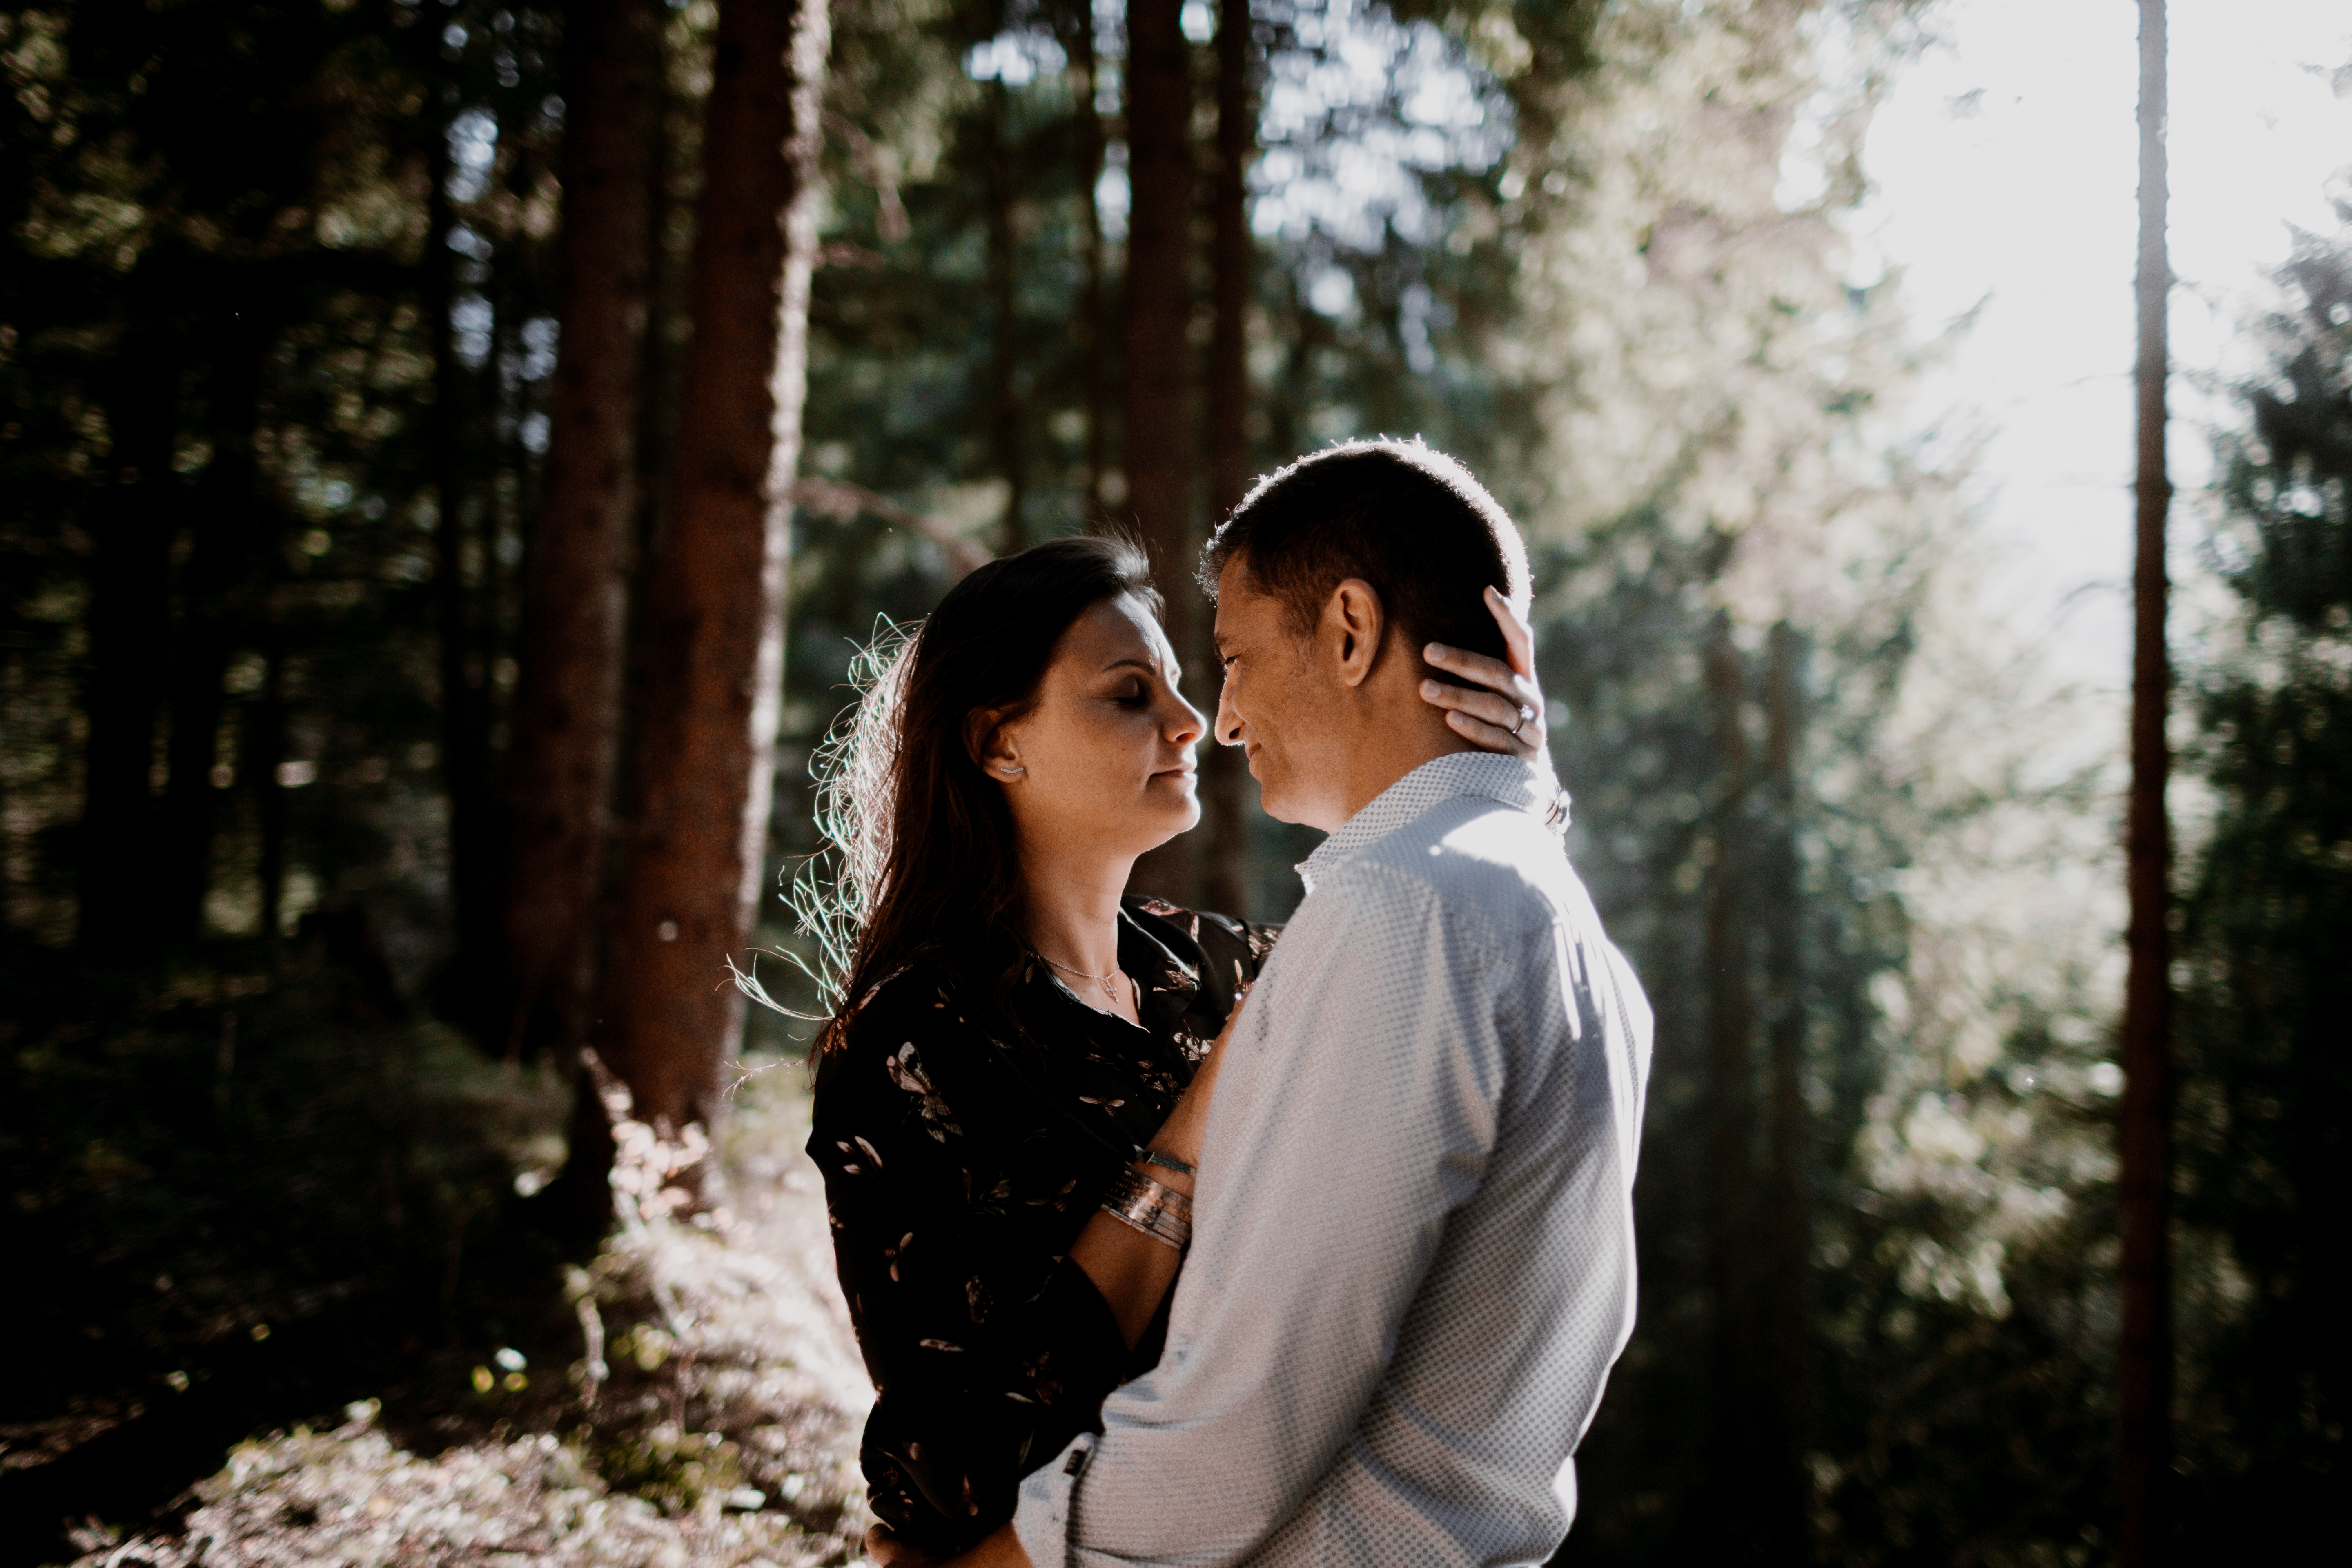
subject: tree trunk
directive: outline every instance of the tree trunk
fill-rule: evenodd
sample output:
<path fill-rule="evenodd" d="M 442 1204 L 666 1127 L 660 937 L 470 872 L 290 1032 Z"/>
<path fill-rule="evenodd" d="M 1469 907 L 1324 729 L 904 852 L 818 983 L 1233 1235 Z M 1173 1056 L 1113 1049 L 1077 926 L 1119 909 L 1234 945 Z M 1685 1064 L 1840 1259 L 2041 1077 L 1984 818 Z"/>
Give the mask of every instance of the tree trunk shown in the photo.
<path fill-rule="evenodd" d="M 278 774 L 284 759 L 287 708 L 285 686 L 286 656 L 282 635 L 275 626 L 265 626 L 263 636 L 264 678 L 247 722 L 239 727 L 249 756 L 244 769 L 254 786 L 258 848 L 257 873 L 258 884 L 259 934 L 266 950 L 275 954 L 282 935 L 282 900 L 288 855 L 287 792 Z"/>
<path fill-rule="evenodd" d="M 1075 329 L 1084 418 L 1083 508 L 1090 516 L 1102 509 L 1107 455 L 1108 370 L 1105 323 L 1105 255 L 1097 191 L 1104 170 L 1105 133 L 1098 104 L 1100 83 L 1092 0 L 1071 0 L 1062 16 L 1079 100 L 1076 120 L 1076 161 L 1080 205 L 1081 287 Z"/>
<path fill-rule="evenodd" d="M 1332 346 L 1334 334 L 1327 320 L 1307 304 L 1297 278 L 1283 271 L 1274 279 L 1281 293 L 1280 323 L 1276 330 L 1284 342 L 1284 363 L 1265 397 L 1268 449 L 1284 459 L 1300 451 L 1301 423 L 1313 395 L 1315 362 L 1318 351 Z"/>
<path fill-rule="evenodd" d="M 509 1049 L 557 1048 L 565 1060 L 587 1038 L 604 862 L 618 744 L 628 567 L 638 499 L 636 470 L 647 313 L 662 8 L 659 0 L 594 0 L 570 11 L 558 357 L 550 395 L 544 496 L 528 552 L 508 776 L 508 866 L 504 897 Z"/>
<path fill-rule="evenodd" d="M 158 932 L 149 900 L 155 811 L 152 786 L 161 672 L 168 668 L 169 555 L 175 526 L 172 464 L 180 372 L 177 345 L 161 324 L 135 320 L 126 333 L 106 405 L 111 448 L 93 515 L 83 810 L 79 829 L 78 944 L 90 955 L 129 961 L 151 952 Z M 134 310 L 153 292 L 133 279 Z"/>
<path fill-rule="evenodd" d="M 1124 320 L 1125 388 L 1123 466 L 1129 512 L 1150 557 L 1155 581 L 1166 601 L 1166 630 L 1181 661 L 1198 671 L 1202 596 L 1192 580 L 1196 542 L 1192 522 L 1192 350 L 1189 342 L 1192 163 L 1189 140 L 1192 101 L 1189 51 L 1181 26 L 1181 0 L 1130 0 L 1128 7 L 1127 118 L 1131 195 Z M 1138 860 L 1130 887 L 1187 903 L 1199 900 L 1197 835 L 1184 835 Z"/>
<path fill-rule="evenodd" d="M 647 592 L 648 668 L 638 724 L 627 872 L 609 931 L 599 1010 L 601 1049 L 630 1087 L 639 1116 L 671 1130 L 716 1118 L 723 1065 L 740 1044 L 743 1005 L 724 967 L 748 943 L 762 878 L 782 677 L 791 482 L 797 461 L 803 401 L 819 101 L 828 31 L 824 0 L 720 0 L 703 148 L 707 171 L 695 256 L 694 321 L 668 538 Z"/>
<path fill-rule="evenodd" d="M 2163 1505 L 2170 1458 L 2171 1337 L 2168 1266 L 2168 829 L 2164 801 L 2168 762 L 2165 734 L 2169 674 L 2165 639 L 2168 585 L 2164 552 L 2170 485 L 2166 471 L 2168 259 L 2166 242 L 2166 15 L 2163 0 L 2141 0 L 2140 171 L 2139 202 L 2137 530 L 2130 795 L 2127 819 L 2128 967 L 2121 1051 L 2126 1080 L 2120 1114 L 2121 1316 L 2117 1389 L 2117 1562 L 2121 1568 L 2146 1568 L 2168 1556 Z"/>
<path fill-rule="evenodd" d="M 1026 477 L 1017 384 L 1018 342 L 1015 205 L 1020 188 L 1012 142 L 1010 94 L 1001 79 L 982 84 L 984 100 L 987 269 L 992 332 L 989 374 L 988 417 L 994 466 L 1007 488 L 1000 528 L 1001 549 L 1009 554 L 1027 544 L 1024 517 Z"/>
<path fill-rule="evenodd" d="M 263 363 L 272 339 L 260 289 L 252 289 L 235 316 L 239 325 L 219 347 L 207 422 L 214 452 L 193 498 L 194 545 L 183 577 L 181 636 L 170 673 L 172 721 L 168 778 L 163 805 L 157 871 L 160 925 L 166 940 L 185 942 L 201 936 L 216 826 L 215 770 L 226 703 L 224 686 L 227 664 L 251 608 L 242 598 L 257 534 L 258 475 L 254 449 Z"/>
<path fill-rule="evenodd" d="M 448 847 L 453 949 L 442 1000 L 445 1010 L 463 1026 L 484 1033 L 496 1023 L 488 1007 L 493 931 L 489 866 L 492 835 L 486 680 L 476 639 L 474 605 L 467 580 L 463 393 L 466 373 L 457 357 L 451 313 L 456 299 L 456 268 L 447 241 L 455 223 L 447 194 L 450 168 L 446 125 L 436 121 L 428 148 L 428 220 L 423 267 L 435 394 L 425 432 L 436 509 L 434 598 L 441 707 L 441 769 L 448 812 Z"/>
<path fill-rule="evenodd" d="M 1216 40 L 1217 84 L 1216 164 L 1212 196 L 1213 327 L 1207 391 L 1209 514 L 1213 526 L 1241 501 L 1251 476 L 1248 432 L 1247 318 L 1255 261 L 1247 223 L 1245 174 L 1256 136 L 1250 85 L 1251 0 L 1222 0 Z M 1205 743 L 1199 773 L 1202 806 L 1202 900 L 1207 907 L 1241 917 L 1249 913 L 1246 879 L 1248 823 L 1244 795 L 1244 762 L 1239 751 L 1218 744 L 1213 735 Z M 1203 634 L 1187 658 L 1196 676 L 1194 698 L 1213 716 L 1220 672 L 1212 639 Z"/>
<path fill-rule="evenodd" d="M 1719 619 L 1705 660 L 1712 712 L 1719 796 L 1712 825 L 1715 859 L 1707 870 L 1703 921 L 1707 995 L 1706 1261 L 1710 1313 L 1710 1463 L 1721 1501 L 1714 1521 L 1727 1548 L 1743 1553 L 1756 1525 L 1754 1386 L 1758 1359 L 1755 1327 L 1753 1016 L 1748 935 L 1747 834 L 1749 759 L 1743 724 L 1747 672 L 1726 624 Z"/>
<path fill-rule="evenodd" d="M 1805 1024 L 1801 866 L 1797 817 L 1797 759 L 1802 733 L 1802 646 L 1798 633 L 1784 620 L 1772 628 L 1768 657 L 1766 794 L 1769 823 L 1756 903 L 1766 924 L 1765 963 L 1769 1145 L 1764 1239 L 1767 1255 L 1762 1305 L 1767 1315 L 1759 1374 L 1758 1478 L 1764 1505 L 1759 1525 L 1773 1562 L 1810 1562 L 1809 1482 L 1802 1459 L 1811 1383 L 1808 1293 L 1811 1127 L 1802 1084 Z"/>

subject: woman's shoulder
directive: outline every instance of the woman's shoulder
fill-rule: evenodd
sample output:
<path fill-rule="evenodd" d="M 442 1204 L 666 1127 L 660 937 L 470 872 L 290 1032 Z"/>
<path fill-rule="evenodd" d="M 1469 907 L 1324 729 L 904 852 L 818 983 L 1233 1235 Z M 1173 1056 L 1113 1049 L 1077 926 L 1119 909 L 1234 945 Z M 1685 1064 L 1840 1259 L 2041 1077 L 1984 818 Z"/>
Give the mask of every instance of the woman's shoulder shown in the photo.
<path fill-rule="evenodd" d="M 1245 921 L 1214 911 L 1189 909 L 1150 895 L 1129 895 L 1121 900 L 1130 916 L 1141 923 L 1164 928 L 1161 934 L 1176 933 L 1198 947 L 1203 955 L 1221 973 L 1237 962 L 1251 978 L 1274 946 L 1282 928 L 1278 925 Z"/>
<path fill-rule="evenodd" d="M 941 1126 L 950 1084 L 970 1084 L 972 1065 L 989 1052 L 983 1033 L 971 1023 L 955 971 L 928 955 L 919 955 L 867 989 L 844 1016 L 814 1065 L 814 1088 L 818 1119 L 861 1115 L 877 1103 L 897 1103 L 901 1093 L 919 1100 L 926 1121 Z"/>
<path fill-rule="evenodd" d="M 957 976 L 932 955 L 920 952 L 880 980 L 870 984 L 839 1014 L 827 1057 L 851 1061 L 895 1054 L 910 1036 L 924 1041 L 961 1021 Z"/>

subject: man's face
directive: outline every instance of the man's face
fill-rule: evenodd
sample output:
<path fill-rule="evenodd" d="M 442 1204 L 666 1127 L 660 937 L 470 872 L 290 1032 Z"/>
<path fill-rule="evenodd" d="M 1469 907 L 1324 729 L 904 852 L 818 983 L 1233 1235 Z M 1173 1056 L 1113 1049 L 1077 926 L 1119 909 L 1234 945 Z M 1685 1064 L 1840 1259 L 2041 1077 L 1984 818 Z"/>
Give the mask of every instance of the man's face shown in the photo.
<path fill-rule="evenodd" d="M 1223 674 L 1214 730 L 1218 742 L 1244 748 L 1250 772 L 1260 783 L 1262 807 L 1276 819 L 1329 828 L 1338 823 L 1324 823 L 1325 768 L 1320 765 L 1330 731 L 1331 703 L 1318 699 L 1313 638 L 1297 636 L 1279 600 L 1255 590 L 1241 557 L 1227 562 L 1220 575 L 1214 636 Z"/>

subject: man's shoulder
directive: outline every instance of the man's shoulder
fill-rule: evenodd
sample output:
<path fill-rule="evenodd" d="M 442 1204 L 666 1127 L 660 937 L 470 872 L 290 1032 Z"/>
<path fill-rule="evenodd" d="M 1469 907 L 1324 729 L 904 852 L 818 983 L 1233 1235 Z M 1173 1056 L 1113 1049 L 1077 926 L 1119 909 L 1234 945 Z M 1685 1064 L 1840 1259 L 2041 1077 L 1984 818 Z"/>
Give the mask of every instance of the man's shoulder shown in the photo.
<path fill-rule="evenodd" d="M 1433 906 L 1449 919 L 1466 918 L 1505 942 L 1532 927 L 1553 925 L 1573 904 L 1574 878 L 1559 839 L 1539 819 L 1520 808 L 1477 795 L 1460 795 L 1443 800 L 1370 844 L 1318 884 L 1316 902 L 1324 904 L 1328 916 L 1366 915 L 1401 905 Z"/>
<path fill-rule="evenodd" d="M 1549 885 L 1570 875 L 1559 839 L 1538 818 L 1523 809 L 1480 795 L 1461 795 L 1436 803 L 1414 819 L 1365 847 L 1360 863 L 1421 884 L 1444 899 L 1470 898 L 1542 900 Z"/>

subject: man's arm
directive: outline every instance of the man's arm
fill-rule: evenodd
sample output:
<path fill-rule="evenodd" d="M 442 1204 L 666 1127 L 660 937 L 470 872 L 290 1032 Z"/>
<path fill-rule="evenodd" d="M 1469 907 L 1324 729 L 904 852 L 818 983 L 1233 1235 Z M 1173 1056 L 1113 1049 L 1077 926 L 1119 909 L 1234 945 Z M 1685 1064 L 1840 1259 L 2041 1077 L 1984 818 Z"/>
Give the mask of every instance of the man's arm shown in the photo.
<path fill-rule="evenodd" d="M 1041 1562 L 1214 1565 L 1242 1559 L 1282 1524 L 1331 1467 L 1367 1407 L 1450 1213 L 1475 1192 L 1493 1142 L 1504 1070 L 1475 911 L 1442 909 L 1425 884 L 1361 861 L 1325 884 L 1288 930 L 1239 1026 L 1210 1121 L 1198 1195 L 1194 1247 L 1176 1299 L 1168 1351 L 1154 1372 L 1116 1392 L 1104 1408 L 1105 1431 L 1031 1475 L 1014 1523 L 1029 1558 Z"/>

